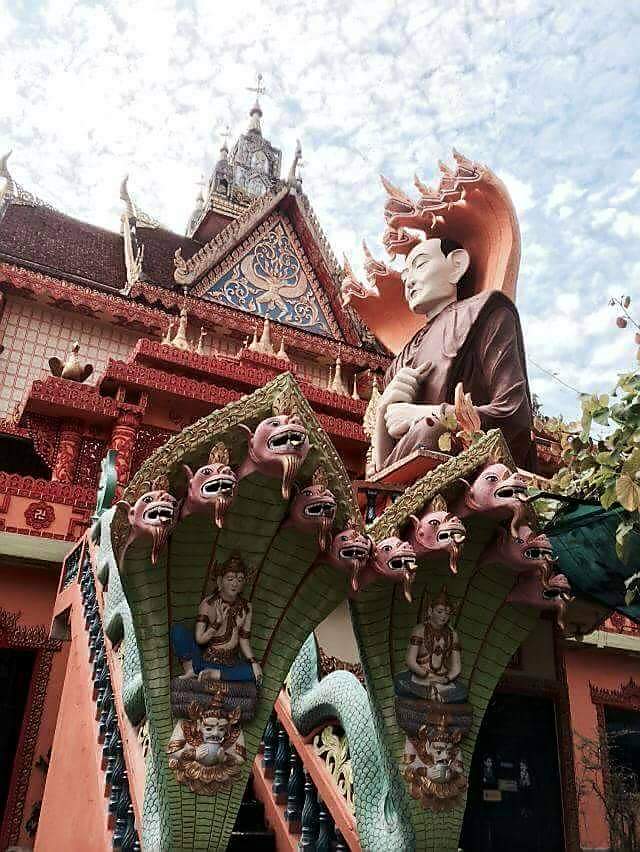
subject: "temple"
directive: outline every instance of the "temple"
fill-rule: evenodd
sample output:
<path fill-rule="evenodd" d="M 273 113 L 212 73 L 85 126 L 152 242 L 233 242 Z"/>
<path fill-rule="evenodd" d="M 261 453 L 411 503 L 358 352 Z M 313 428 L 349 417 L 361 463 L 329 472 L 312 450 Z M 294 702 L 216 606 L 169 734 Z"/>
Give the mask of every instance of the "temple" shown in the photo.
<path fill-rule="evenodd" d="M 337 261 L 302 185 L 300 142 L 289 166 L 264 134 L 260 77 L 245 130 L 229 148 L 227 132 L 182 235 L 167 229 L 139 207 L 135 180 L 122 180 L 120 228 L 106 231 L 60 212 L 18 184 L 19 156 L 0 160 L 0 667 L 3 724 L 0 751 L 0 849 L 48 851 L 341 850 L 468 852 L 610 849 L 617 843 L 607 806 L 614 794 L 606 735 L 633 730 L 640 719 L 640 629 L 607 549 L 608 512 L 595 524 L 574 505 L 546 526 L 535 506 L 561 462 L 558 439 L 532 411 L 524 352 L 527 338 L 514 305 L 521 247 L 516 213 L 506 188 L 490 169 L 456 153 L 434 189 L 417 180 L 415 198 L 384 179 L 380 194 L 383 263 L 364 246 L 365 281 Z M 606 580 L 597 588 L 586 580 L 589 549 L 599 551 Z M 638 742 L 629 735 L 629 766 L 640 777 Z"/>

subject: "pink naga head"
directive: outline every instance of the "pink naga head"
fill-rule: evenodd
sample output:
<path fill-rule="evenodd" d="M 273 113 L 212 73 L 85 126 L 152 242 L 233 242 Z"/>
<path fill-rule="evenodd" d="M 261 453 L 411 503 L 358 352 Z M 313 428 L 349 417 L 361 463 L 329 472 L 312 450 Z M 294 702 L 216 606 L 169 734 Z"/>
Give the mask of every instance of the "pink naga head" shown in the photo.
<path fill-rule="evenodd" d="M 453 514 L 448 512 L 446 502 L 442 496 L 437 495 L 420 516 L 411 515 L 410 520 L 412 525 L 409 540 L 418 557 L 449 553 L 449 566 L 452 573 L 457 573 L 458 567 L 458 562 L 466 537 L 466 530 L 460 519 Z"/>
<path fill-rule="evenodd" d="M 356 592 L 360 590 L 359 579 L 361 573 L 365 568 L 370 558 L 372 547 L 371 539 L 354 528 L 349 528 L 338 533 L 334 536 L 329 553 L 329 562 L 334 566 L 350 575 L 352 591 Z"/>
<path fill-rule="evenodd" d="M 499 519 L 511 517 L 511 529 L 513 537 L 517 537 L 517 530 L 523 523 L 527 514 L 527 486 L 525 481 L 518 473 L 514 473 L 502 463 L 493 463 L 486 466 L 477 476 L 472 484 L 465 483 L 467 487 L 464 496 L 464 505 L 459 513 L 465 517 L 473 513 L 492 515 Z"/>
<path fill-rule="evenodd" d="M 294 480 L 310 449 L 308 434 L 298 414 L 292 413 L 295 401 L 285 398 L 274 401 L 274 415 L 260 422 L 253 433 L 247 426 L 240 426 L 249 436 L 247 457 L 240 467 L 237 478 L 241 479 L 256 471 L 268 477 L 282 478 L 282 495 L 284 499 L 289 500 Z"/>
<path fill-rule="evenodd" d="M 374 545 L 371 564 L 375 573 L 394 582 L 402 582 L 404 595 L 409 604 L 412 600 L 411 589 L 416 573 L 416 554 L 410 543 L 403 541 L 397 536 L 389 536 Z"/>
<path fill-rule="evenodd" d="M 117 505 L 127 508 L 130 530 L 125 549 L 136 539 L 148 536 L 152 537 L 151 563 L 156 565 L 158 557 L 177 521 L 179 504 L 176 498 L 168 492 L 168 478 L 159 476 L 152 485 L 151 490 L 139 497 L 133 505 L 123 500 L 119 501 Z"/>
<path fill-rule="evenodd" d="M 188 492 L 182 508 L 182 518 L 197 513 L 211 513 L 215 524 L 221 529 L 225 515 L 235 495 L 237 484 L 237 477 L 229 465 L 229 451 L 221 441 L 212 447 L 207 464 L 198 468 L 194 474 L 189 466 L 183 465 L 188 481 Z"/>
<path fill-rule="evenodd" d="M 336 516 L 337 504 L 335 497 L 329 489 L 326 473 L 322 467 L 318 467 L 314 473 L 312 483 L 299 490 L 291 505 L 289 517 L 292 526 L 302 532 L 317 532 L 320 549 L 324 552 L 328 549 L 331 541 L 331 529 Z"/>

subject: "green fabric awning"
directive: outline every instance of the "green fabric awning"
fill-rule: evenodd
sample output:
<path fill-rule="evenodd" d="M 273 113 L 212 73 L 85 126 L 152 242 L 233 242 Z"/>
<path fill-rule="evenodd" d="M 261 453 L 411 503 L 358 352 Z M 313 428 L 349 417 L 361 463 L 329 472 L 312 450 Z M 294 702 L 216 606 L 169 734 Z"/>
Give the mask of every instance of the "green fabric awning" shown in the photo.
<path fill-rule="evenodd" d="M 558 570 L 567 576 L 575 593 L 581 596 L 616 610 L 636 622 L 640 623 L 640 533 L 632 530 L 629 563 L 625 565 L 616 555 L 616 530 L 623 514 L 620 509 L 603 510 L 602 506 L 573 502 L 543 530 L 552 542 L 555 554 L 559 559 Z M 627 606 L 625 599 L 628 584 L 631 588 L 638 586 L 639 592 L 631 604 Z M 628 582 L 635 574 L 639 576 Z"/>

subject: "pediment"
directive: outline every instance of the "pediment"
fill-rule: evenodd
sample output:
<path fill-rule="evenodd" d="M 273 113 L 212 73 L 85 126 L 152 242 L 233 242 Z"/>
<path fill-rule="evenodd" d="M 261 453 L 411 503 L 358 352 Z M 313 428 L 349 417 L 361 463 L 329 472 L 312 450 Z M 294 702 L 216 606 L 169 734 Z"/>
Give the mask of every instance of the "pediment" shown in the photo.
<path fill-rule="evenodd" d="M 280 212 L 275 212 L 257 227 L 244 241 L 203 277 L 194 289 L 193 294 L 205 300 L 210 301 L 318 335 L 345 340 L 327 295 L 320 283 L 289 219 Z"/>

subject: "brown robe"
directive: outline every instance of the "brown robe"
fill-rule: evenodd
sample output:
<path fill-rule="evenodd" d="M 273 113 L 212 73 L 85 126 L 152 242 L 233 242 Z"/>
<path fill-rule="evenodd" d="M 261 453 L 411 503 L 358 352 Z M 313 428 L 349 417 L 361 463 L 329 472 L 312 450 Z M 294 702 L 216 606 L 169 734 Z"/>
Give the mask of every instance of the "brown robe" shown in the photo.
<path fill-rule="evenodd" d="M 483 430 L 500 427 L 517 465 L 535 472 L 533 447 L 531 441 L 532 413 L 521 328 L 516 307 L 510 299 L 498 291 L 485 291 L 473 297 L 452 303 L 420 330 L 396 357 L 388 369 L 385 378 L 386 385 L 403 365 L 416 368 L 428 362 L 433 366 L 421 382 L 415 403 L 438 405 L 442 403 L 453 404 L 455 387 L 461 381 L 465 392 L 470 394 L 479 414 Z M 436 450 L 440 432 L 421 420 L 399 439 L 385 462 L 386 466 L 406 456 L 420 445 Z"/>

